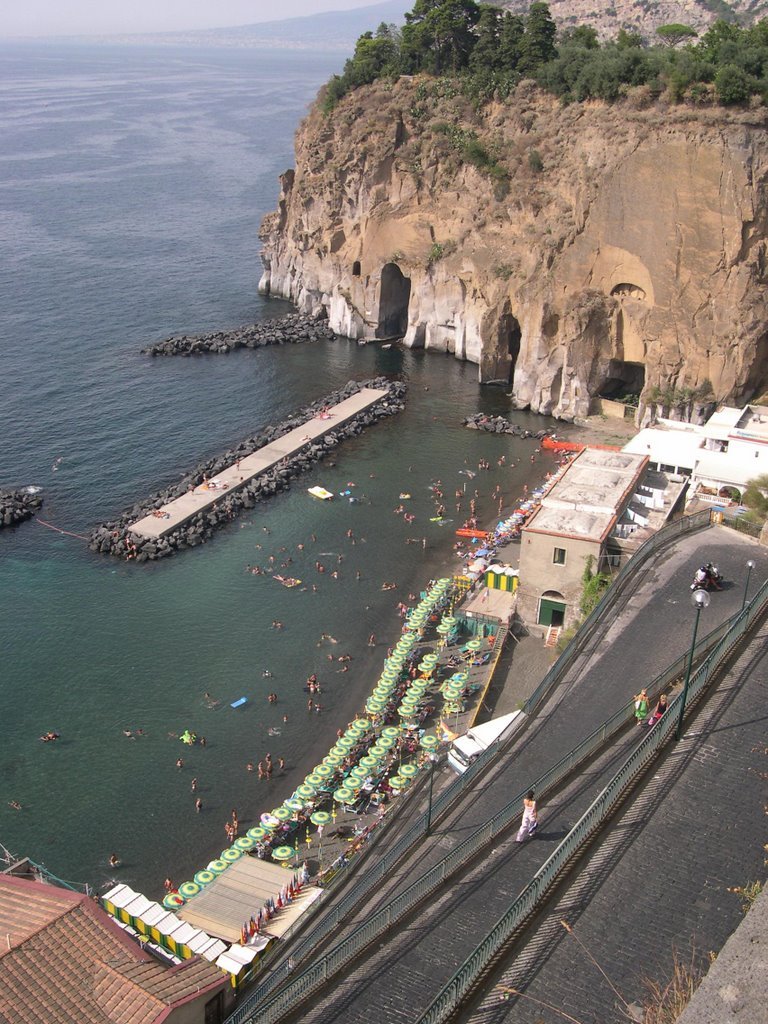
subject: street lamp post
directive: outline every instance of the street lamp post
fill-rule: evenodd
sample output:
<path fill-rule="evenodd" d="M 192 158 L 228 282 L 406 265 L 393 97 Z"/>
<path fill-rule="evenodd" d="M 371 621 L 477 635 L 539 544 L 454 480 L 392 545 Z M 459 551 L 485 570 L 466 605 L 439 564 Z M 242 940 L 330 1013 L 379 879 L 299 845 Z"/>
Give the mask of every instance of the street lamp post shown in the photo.
<path fill-rule="evenodd" d="M 691 647 L 688 660 L 681 701 L 681 705 L 675 737 L 679 741 L 683 734 L 683 721 L 695 649 L 698 628 L 701 611 L 709 605 L 710 601 L 709 593 L 702 589 L 696 589 L 690 597 L 696 610 Z"/>
<path fill-rule="evenodd" d="M 744 593 L 741 609 L 743 610 L 746 604 L 751 573 L 756 563 L 751 559 L 746 562 L 747 572 Z"/>
<path fill-rule="evenodd" d="M 433 787 L 435 767 L 437 759 L 436 754 L 430 754 L 430 761 L 431 763 L 429 781 L 429 788 L 428 805 L 426 827 L 426 834 L 429 834 L 431 828 L 433 796 Z"/>

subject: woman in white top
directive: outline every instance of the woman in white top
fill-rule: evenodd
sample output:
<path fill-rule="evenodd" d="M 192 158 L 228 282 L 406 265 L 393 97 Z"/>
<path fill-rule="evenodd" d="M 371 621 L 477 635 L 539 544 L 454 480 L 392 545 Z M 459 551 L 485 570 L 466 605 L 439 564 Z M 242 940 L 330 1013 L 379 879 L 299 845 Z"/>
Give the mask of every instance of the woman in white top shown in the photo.
<path fill-rule="evenodd" d="M 529 790 L 523 802 L 524 808 L 522 822 L 516 838 L 516 842 L 523 842 L 526 836 L 532 835 L 538 827 L 537 808 L 533 790 Z"/>

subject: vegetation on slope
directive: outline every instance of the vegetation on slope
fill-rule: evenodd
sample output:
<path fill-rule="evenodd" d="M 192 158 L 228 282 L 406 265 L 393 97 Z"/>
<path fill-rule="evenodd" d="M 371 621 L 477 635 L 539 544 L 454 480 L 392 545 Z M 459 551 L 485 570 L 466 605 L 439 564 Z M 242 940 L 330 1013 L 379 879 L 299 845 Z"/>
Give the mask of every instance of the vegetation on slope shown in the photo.
<path fill-rule="evenodd" d="M 663 95 L 667 101 L 740 105 L 753 101 L 768 103 L 768 19 L 746 29 L 721 19 L 698 39 L 694 30 L 684 25 L 666 25 L 658 30 L 659 43 L 647 46 L 639 35 L 620 31 L 616 39 L 601 45 L 594 29 L 583 25 L 558 34 L 547 3 L 534 1 L 525 17 L 470 0 L 416 0 L 403 28 L 384 24 L 360 37 L 342 75 L 331 78 L 323 97 L 324 110 L 330 111 L 345 94 L 378 79 L 395 79 L 404 75 L 424 74 L 458 79 L 463 93 L 477 101 L 507 96 L 522 78 L 530 78 L 566 103 L 594 99 L 615 102 L 634 88 L 643 87 L 651 98 Z"/>

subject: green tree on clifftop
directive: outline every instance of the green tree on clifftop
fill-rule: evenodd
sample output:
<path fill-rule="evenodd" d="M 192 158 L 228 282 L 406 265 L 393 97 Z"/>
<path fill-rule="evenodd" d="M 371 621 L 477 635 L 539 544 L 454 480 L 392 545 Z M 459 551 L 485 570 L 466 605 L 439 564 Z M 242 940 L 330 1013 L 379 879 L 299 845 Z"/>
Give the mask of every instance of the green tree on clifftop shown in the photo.
<path fill-rule="evenodd" d="M 531 5 L 525 24 L 525 33 L 522 42 L 522 49 L 520 67 L 522 73 L 532 74 L 556 56 L 557 50 L 555 42 L 557 32 L 556 27 L 547 4 L 543 2 L 536 2 Z"/>
<path fill-rule="evenodd" d="M 450 71 L 457 72 L 467 67 L 472 50 L 476 40 L 473 30 L 480 17 L 480 7 L 472 0 L 416 0 L 412 12 L 405 14 L 406 23 L 402 33 L 402 55 L 406 69 L 412 72 L 427 71 L 437 75 Z"/>

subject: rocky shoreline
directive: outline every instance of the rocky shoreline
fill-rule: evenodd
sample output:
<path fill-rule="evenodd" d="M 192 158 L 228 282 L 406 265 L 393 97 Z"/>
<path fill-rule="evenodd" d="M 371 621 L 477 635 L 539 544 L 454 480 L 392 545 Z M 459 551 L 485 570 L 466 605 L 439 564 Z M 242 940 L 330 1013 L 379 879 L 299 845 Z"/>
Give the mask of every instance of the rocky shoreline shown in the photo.
<path fill-rule="evenodd" d="M 530 439 L 541 440 L 547 436 L 554 436 L 554 430 L 546 429 L 535 432 L 525 429 L 501 416 L 490 416 L 480 413 L 465 417 L 462 423 L 465 427 L 491 433 L 511 435 L 523 439 Z"/>
<path fill-rule="evenodd" d="M 334 341 L 339 336 L 329 327 L 325 317 L 298 313 L 289 313 L 283 316 L 229 330 L 200 335 L 171 337 L 141 350 L 142 354 L 154 356 L 184 356 L 208 354 L 227 354 L 241 348 L 254 349 L 271 345 L 295 344 L 309 342 Z"/>
<path fill-rule="evenodd" d="M 195 547 L 208 540 L 216 529 L 233 520 L 244 509 L 251 509 L 258 503 L 289 487 L 291 481 L 333 452 L 343 440 L 357 435 L 380 419 L 394 415 L 404 409 L 407 386 L 401 382 L 380 377 L 360 382 L 351 381 L 343 388 L 333 392 L 307 406 L 277 426 L 268 426 L 260 433 L 249 437 L 220 455 L 201 463 L 184 475 L 180 482 L 155 493 L 126 511 L 116 519 L 103 524 L 90 533 L 88 548 L 92 551 L 138 562 L 155 561 L 189 547 Z M 366 388 L 388 389 L 388 395 L 375 405 L 365 410 L 281 464 L 237 489 L 228 491 L 220 502 L 186 522 L 171 534 L 156 540 L 147 539 L 130 532 L 129 525 L 189 491 L 236 462 L 317 416 L 323 408 L 337 404 Z"/>
<path fill-rule="evenodd" d="M 30 492 L 27 488 L 12 490 L 0 490 L 0 528 L 11 527 L 32 517 L 42 507 L 43 501 L 42 495 L 36 491 Z"/>

